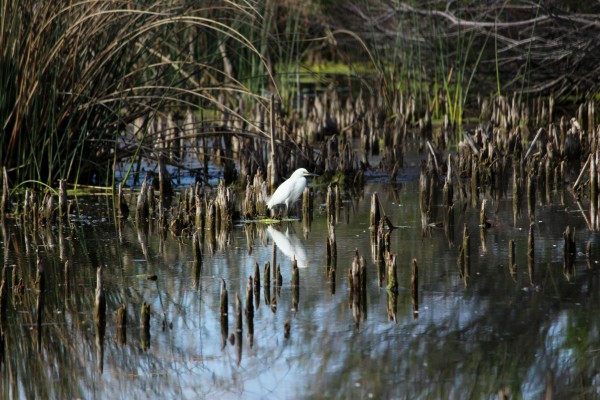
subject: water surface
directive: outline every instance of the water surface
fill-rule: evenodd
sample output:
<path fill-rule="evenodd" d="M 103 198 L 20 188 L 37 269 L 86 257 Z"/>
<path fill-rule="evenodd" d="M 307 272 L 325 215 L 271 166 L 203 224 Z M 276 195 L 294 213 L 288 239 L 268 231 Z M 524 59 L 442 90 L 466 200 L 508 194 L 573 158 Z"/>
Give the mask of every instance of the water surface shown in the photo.
<path fill-rule="evenodd" d="M 204 236 L 202 269 L 196 276 L 191 237 L 176 237 L 169 232 L 159 233 L 156 224 L 146 228 L 114 218 L 109 197 L 80 198 L 70 227 L 48 227 L 34 233 L 8 220 L 5 224 L 2 244 L 9 277 L 15 268 L 26 286 L 22 296 L 9 299 L 8 315 L 4 324 L 4 352 L 1 365 L 3 398 L 258 398 L 281 399 L 304 398 L 496 398 L 500 390 L 517 398 L 540 398 L 550 391 L 557 397 L 600 398 L 600 345 L 598 247 L 596 234 L 588 231 L 583 215 L 569 194 L 552 193 L 553 205 L 537 205 L 535 221 L 535 258 L 530 264 L 527 255 L 529 221 L 526 211 L 513 223 L 512 198 L 488 202 L 488 214 L 493 226 L 481 231 L 478 211 L 457 202 L 452 239 L 441 227 L 422 230 L 416 183 L 410 182 L 393 187 L 384 183 L 368 184 L 360 196 L 346 199 L 336 226 L 337 258 L 335 281 L 328 277 L 325 264 L 326 218 L 316 210 L 310 226 L 299 221 L 273 225 L 237 223 L 230 232 Z M 391 233 L 391 250 L 397 257 L 399 291 L 395 299 L 380 283 L 370 241 L 369 218 L 370 194 L 377 191 L 387 215 L 398 228 Z M 238 293 L 245 307 L 247 280 L 259 263 L 262 292 L 255 306 L 252 338 L 245 317 L 241 333 L 235 329 L 235 298 Z M 365 308 L 353 309 L 346 275 L 356 251 L 367 260 L 368 278 Z M 94 322 L 94 292 L 97 266 L 103 266 L 108 312 L 105 338 L 98 337 Z M 567 276 L 563 270 L 562 233 L 567 225 L 576 227 L 577 254 L 574 274 Z M 265 304 L 263 266 L 273 260 L 273 250 L 282 275 L 282 286 L 277 294 L 272 281 L 271 292 L 277 303 Z M 470 231 L 470 276 L 465 281 L 456 263 L 464 223 Z M 46 278 L 41 328 L 37 326 L 36 249 L 40 251 Z M 117 344 L 114 312 L 122 302 L 127 305 L 127 343 Z M 219 299 L 221 279 L 225 281 L 229 295 L 228 332 L 224 339 L 220 322 Z M 147 349 L 141 341 L 140 312 L 143 301 L 151 305 L 150 336 Z M 418 307 L 411 302 L 410 271 L 413 258 L 419 265 Z M 300 285 L 295 308 L 291 283 L 292 256 L 299 261 Z M 508 240 L 516 244 L 516 274 L 508 269 Z M 586 241 L 593 243 L 591 261 L 584 256 Z M 71 265 L 69 285 L 65 285 L 64 263 Z M 442 222 L 441 207 L 432 218 Z M 158 276 L 156 281 L 146 279 L 147 274 Z"/>

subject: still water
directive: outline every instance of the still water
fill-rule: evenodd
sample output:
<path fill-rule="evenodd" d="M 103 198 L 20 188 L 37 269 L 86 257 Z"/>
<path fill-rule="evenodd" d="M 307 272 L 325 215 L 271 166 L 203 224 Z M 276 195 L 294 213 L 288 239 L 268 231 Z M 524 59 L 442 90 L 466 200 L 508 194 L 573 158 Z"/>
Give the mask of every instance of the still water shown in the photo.
<path fill-rule="evenodd" d="M 416 181 L 394 187 L 380 183 L 368 184 L 360 196 L 346 199 L 336 226 L 337 250 L 337 275 L 332 282 L 325 267 L 326 218 L 316 209 L 311 226 L 295 221 L 273 225 L 237 223 L 229 233 L 204 238 L 202 269 L 196 276 L 191 238 L 157 233 L 156 227 L 138 228 L 134 222 L 115 220 L 110 197 L 80 197 L 69 227 L 49 227 L 33 233 L 8 220 L 3 226 L 2 246 L 9 277 L 15 269 L 25 285 L 23 295 L 9 297 L 8 314 L 4 323 L 1 398 L 186 398 L 277 399 L 322 398 L 378 399 L 497 398 L 503 394 L 515 398 L 600 398 L 600 288 L 597 234 L 588 231 L 584 216 L 570 194 L 552 193 L 553 205 L 537 205 L 535 221 L 535 258 L 531 264 L 526 257 L 529 223 L 526 211 L 513 223 L 512 199 L 488 200 L 488 215 L 493 224 L 483 232 L 479 226 L 479 211 L 456 202 L 454 239 L 441 228 L 422 229 Z M 391 233 L 390 247 L 397 258 L 399 290 L 395 300 L 380 284 L 370 242 L 369 217 L 370 195 L 376 191 L 389 218 L 398 228 Z M 352 310 L 347 274 L 356 250 L 367 260 L 366 306 L 359 315 Z M 245 308 L 248 277 L 254 275 L 255 264 L 259 264 L 261 283 L 259 302 L 255 302 L 253 336 L 244 317 L 242 332 L 236 331 L 235 300 L 237 294 Z M 97 267 L 102 265 L 107 299 L 106 337 L 97 337 L 94 321 L 94 295 Z M 577 257 L 573 276 L 563 274 L 563 231 L 568 224 L 576 228 Z M 264 304 L 264 264 L 272 261 L 273 251 L 283 279 L 278 294 L 272 281 L 271 294 L 276 303 Z M 464 223 L 469 227 L 471 272 L 468 281 L 462 278 L 456 261 Z M 46 279 L 41 325 L 37 326 L 36 249 L 40 252 Z M 127 308 L 126 344 L 117 343 L 114 313 L 123 302 Z M 223 335 L 220 320 L 220 286 L 223 279 L 228 289 L 228 333 Z M 148 342 L 141 341 L 140 312 L 143 301 L 151 305 L 150 334 Z M 413 258 L 419 263 L 418 308 L 411 303 L 410 274 Z M 294 308 L 291 280 L 292 256 L 299 262 L 298 304 Z M 515 240 L 516 272 L 512 275 L 508 267 L 508 241 Z M 585 245 L 591 240 L 592 259 L 585 256 Z M 64 265 L 68 260 L 71 269 L 65 285 Z"/>

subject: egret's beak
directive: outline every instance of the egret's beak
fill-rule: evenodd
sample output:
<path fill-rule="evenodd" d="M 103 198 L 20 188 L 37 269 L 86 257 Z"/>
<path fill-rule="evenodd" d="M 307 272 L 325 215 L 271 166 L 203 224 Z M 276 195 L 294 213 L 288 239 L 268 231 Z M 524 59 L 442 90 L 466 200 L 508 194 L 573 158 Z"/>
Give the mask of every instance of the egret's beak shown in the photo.
<path fill-rule="evenodd" d="M 320 175 L 313 173 L 305 173 L 304 176 L 313 176 L 317 177 Z"/>

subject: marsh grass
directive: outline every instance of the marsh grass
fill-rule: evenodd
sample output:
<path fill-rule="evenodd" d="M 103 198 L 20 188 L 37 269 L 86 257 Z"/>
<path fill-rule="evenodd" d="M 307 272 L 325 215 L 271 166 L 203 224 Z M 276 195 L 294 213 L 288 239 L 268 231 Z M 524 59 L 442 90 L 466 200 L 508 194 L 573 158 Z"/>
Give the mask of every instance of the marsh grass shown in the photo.
<path fill-rule="evenodd" d="M 211 5 L 149 3 L 137 6 L 117 1 L 47 2 L 8 0 L 2 3 L 0 39 L 0 119 L 2 134 L 0 141 L 1 161 L 15 182 L 30 179 L 51 184 L 59 178 L 96 184 L 110 184 L 113 164 L 129 154 L 121 154 L 119 139 L 128 123 L 141 116 L 150 118 L 161 109 L 192 107 L 201 110 L 218 110 L 237 115 L 231 105 L 234 99 L 244 96 L 254 102 L 265 102 L 258 89 L 268 87 L 278 92 L 271 69 L 269 41 L 273 39 L 269 20 L 262 17 L 263 10 L 247 2 L 224 1 Z M 148 151 L 143 137 L 138 144 L 138 152 Z"/>
<path fill-rule="evenodd" d="M 6 167 L 12 184 L 29 179 L 52 185 L 61 177 L 72 183 L 115 186 L 115 168 L 124 160 L 139 165 L 141 158 L 157 160 L 166 146 L 185 139 L 168 136 L 173 129 L 149 129 L 159 116 L 192 110 L 199 124 L 186 126 L 197 131 L 206 118 L 214 119 L 212 131 L 198 134 L 203 160 L 214 150 L 201 135 L 229 142 L 234 136 L 253 135 L 253 150 L 259 151 L 269 139 L 267 119 L 271 95 L 281 100 L 283 114 L 291 115 L 303 97 L 303 83 L 311 79 L 332 88 L 336 81 L 321 78 L 323 61 L 342 63 L 349 67 L 343 73 L 349 83 L 356 81 L 378 99 L 379 113 L 387 123 L 395 119 L 405 127 L 417 125 L 417 120 L 427 112 L 437 121 L 445 117 L 459 126 L 465 119 L 465 108 L 474 105 L 473 94 L 500 97 L 510 91 L 520 94 L 558 89 L 560 94 L 586 90 L 597 74 L 593 53 L 597 27 L 591 14 L 573 14 L 581 28 L 573 30 L 568 18 L 554 18 L 552 13 L 540 6 L 526 7 L 510 2 L 477 5 L 459 3 L 433 2 L 426 8 L 415 2 L 337 2 L 288 0 L 283 2 L 230 0 L 211 2 L 141 2 L 84 0 L 80 2 L 63 1 L 5 0 L 0 6 L 0 163 Z M 576 61 L 561 78 L 548 64 L 569 58 L 562 55 L 566 48 Z M 127 135 L 127 128 L 136 122 L 136 135 Z M 260 118 L 249 112 L 262 106 Z M 569 89 L 569 78 L 581 83 Z M 232 160 L 236 156 L 220 154 L 219 158 Z M 586 73 L 571 74 L 572 67 Z"/>

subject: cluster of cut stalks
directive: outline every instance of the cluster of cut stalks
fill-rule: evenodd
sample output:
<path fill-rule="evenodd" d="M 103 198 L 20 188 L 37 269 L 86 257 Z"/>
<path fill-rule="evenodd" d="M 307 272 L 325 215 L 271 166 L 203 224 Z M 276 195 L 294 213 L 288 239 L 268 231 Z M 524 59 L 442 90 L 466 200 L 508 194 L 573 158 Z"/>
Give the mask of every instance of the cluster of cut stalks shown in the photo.
<path fill-rule="evenodd" d="M 250 108 L 242 99 L 237 103 L 226 103 L 229 111 L 220 113 L 220 120 L 204 120 L 189 109 L 182 113 L 156 114 L 153 124 L 144 123 L 144 117 L 128 127 L 128 138 L 125 142 L 130 154 L 143 142 L 143 148 L 153 148 L 151 154 L 140 154 L 139 159 L 145 157 L 158 165 L 163 162 L 184 170 L 186 164 L 200 162 L 199 179 L 207 182 L 210 178 L 208 171 L 211 163 L 220 167 L 225 184 L 237 183 L 242 186 L 262 184 L 253 180 L 259 171 L 269 192 L 297 168 L 304 167 L 320 175 L 325 182 L 334 178 L 349 186 L 362 183 L 364 170 L 369 167 L 368 156 L 381 156 L 379 167 L 392 173 L 393 178 L 403 166 L 404 140 L 414 117 L 414 99 L 406 99 L 398 91 L 391 110 L 380 96 L 359 94 L 342 99 L 336 91 L 331 90 L 312 95 L 304 94 L 299 108 L 290 102 L 284 106 L 273 97 L 267 105 L 257 102 Z"/>
<path fill-rule="evenodd" d="M 70 211 L 71 204 L 67 201 L 67 185 L 65 180 L 60 179 L 58 191 L 49 187 L 41 193 L 31 188 L 25 189 L 24 195 L 22 201 L 13 201 L 13 197 L 10 192 L 9 181 L 5 168 L 3 168 L 2 198 L 0 202 L 0 211 L 3 219 L 7 215 L 13 215 L 20 219 L 20 222 L 28 229 L 36 230 L 42 226 L 49 226 L 53 225 L 58 221 L 65 221 Z"/>
<path fill-rule="evenodd" d="M 554 98 L 538 99 L 531 104 L 520 102 L 515 95 L 511 101 L 501 97 L 492 101 L 484 100 L 481 105 L 480 123 L 473 129 L 464 132 L 455 152 L 448 148 L 443 126 L 436 130 L 422 132 L 421 140 L 426 144 L 427 155 L 421 166 L 419 185 L 420 207 L 423 233 L 426 237 L 434 227 L 444 227 L 450 245 L 454 244 L 454 200 L 480 210 L 480 225 L 484 253 L 486 229 L 506 222 L 489 219 L 485 202 L 497 203 L 510 192 L 513 206 L 513 226 L 518 227 L 522 220 L 522 209 L 526 202 L 530 240 L 528 252 L 532 257 L 536 206 L 556 202 L 563 203 L 565 194 L 570 192 L 577 202 L 591 231 L 597 231 L 600 227 L 598 220 L 598 168 L 600 126 L 596 124 L 594 101 L 583 102 L 573 117 L 554 116 Z M 469 229 L 465 226 L 462 240 L 458 247 L 458 260 L 460 272 L 466 283 L 469 276 Z M 572 275 L 574 257 L 576 250 L 574 245 L 565 245 L 565 275 Z M 574 231 L 566 227 L 565 243 L 574 243 Z M 590 213 L 584 212 L 582 203 L 587 200 Z M 529 269 L 534 268 L 531 261 Z"/>
<path fill-rule="evenodd" d="M 396 255 L 392 251 L 390 243 L 390 236 L 397 227 L 391 222 L 379 200 L 378 193 L 373 193 L 371 197 L 370 218 L 370 232 L 371 256 L 376 265 L 379 287 L 385 286 L 388 292 L 388 304 L 387 309 L 389 321 L 397 321 L 397 301 L 399 290 Z M 349 271 L 349 285 L 355 297 L 358 296 L 358 300 L 352 298 L 360 304 L 366 303 L 366 276 L 367 270 L 365 260 L 356 252 L 351 269 Z M 413 258 L 411 266 L 410 295 L 413 308 L 413 317 L 418 319 L 418 267 L 417 260 Z M 366 305 L 361 308 L 366 313 Z"/>

